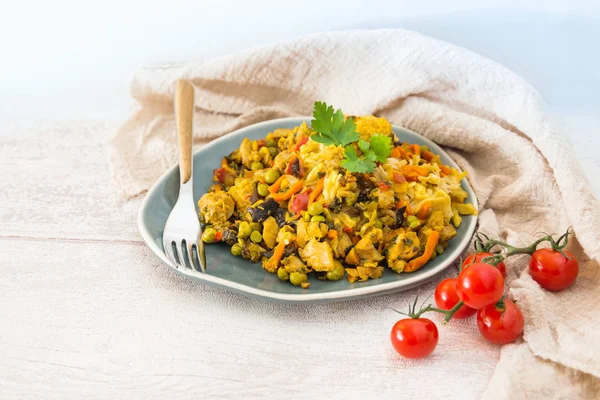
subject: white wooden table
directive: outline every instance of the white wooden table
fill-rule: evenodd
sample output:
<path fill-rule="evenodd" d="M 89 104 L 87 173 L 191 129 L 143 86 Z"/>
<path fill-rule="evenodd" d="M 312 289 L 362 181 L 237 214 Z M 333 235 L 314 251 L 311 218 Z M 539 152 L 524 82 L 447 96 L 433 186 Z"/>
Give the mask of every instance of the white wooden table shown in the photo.
<path fill-rule="evenodd" d="M 74 121 L 63 118 L 38 121 L 27 119 L 0 125 L 0 398 L 275 398 L 401 398 L 478 398 L 485 389 L 498 359 L 499 349 L 480 340 L 470 347 L 461 346 L 465 337 L 476 337 L 474 325 L 459 321 L 443 329 L 438 351 L 424 361 L 406 361 L 395 355 L 389 344 L 388 331 L 398 316 L 387 307 L 404 307 L 395 294 L 367 300 L 316 306 L 283 306 L 254 301 L 182 279 L 159 262 L 143 244 L 137 230 L 136 217 L 139 200 L 121 201 L 111 182 L 104 144 L 119 123 L 88 119 Z M 554 114 L 570 128 L 569 132 L 595 189 L 600 193 L 600 144 L 591 134 L 597 131 L 599 102 L 593 108 L 575 109 L 551 103 Z M 569 79 L 574 87 L 598 89 L 599 82 L 585 82 L 586 75 L 577 76 L 575 66 Z M 420 292 L 431 293 L 434 284 L 427 284 Z M 454 367 L 440 372 L 440 366 L 454 363 Z M 541 91 L 552 91 L 552 81 Z M 536 63 L 535 58 L 517 63 Z"/>

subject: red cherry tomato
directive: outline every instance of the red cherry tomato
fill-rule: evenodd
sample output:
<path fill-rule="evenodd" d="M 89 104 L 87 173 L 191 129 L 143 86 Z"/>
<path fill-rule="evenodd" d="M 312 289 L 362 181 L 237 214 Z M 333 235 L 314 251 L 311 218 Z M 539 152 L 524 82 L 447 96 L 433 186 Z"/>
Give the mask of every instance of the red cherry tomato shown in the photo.
<path fill-rule="evenodd" d="M 542 287 L 548 290 L 555 291 L 563 290 L 568 287 L 574 282 L 578 275 L 579 269 L 578 262 L 570 252 L 564 251 L 568 258 L 561 254 L 560 252 L 545 248 L 541 249 L 535 251 L 530 259 L 529 268 L 532 278 Z"/>
<path fill-rule="evenodd" d="M 459 297 L 465 304 L 473 308 L 478 309 L 482 308 L 490 304 L 494 304 L 501 298 L 504 291 L 504 280 L 499 270 L 492 265 L 480 263 L 474 263 L 461 271 L 457 279 L 456 290 Z"/>
<path fill-rule="evenodd" d="M 391 339 L 392 345 L 397 352 L 401 355 L 408 358 L 421 358 L 431 354 L 437 345 L 439 338 L 438 330 L 436 326 L 431 320 L 424 318 L 413 319 L 413 318 L 398 320 L 391 330 Z"/>
<path fill-rule="evenodd" d="M 477 262 L 482 262 L 483 259 L 487 257 L 494 256 L 494 254 L 493 253 L 485 252 L 481 252 L 483 253 L 479 253 L 473 254 L 467 257 L 463 263 L 463 268 L 464 268 L 470 264 Z M 505 277 L 506 279 L 506 267 L 504 262 L 500 262 L 496 267 L 501 273 L 504 279 Z"/>
<path fill-rule="evenodd" d="M 477 311 L 477 325 L 480 332 L 485 339 L 494 344 L 506 344 L 514 341 L 523 334 L 524 320 L 523 315 L 519 308 L 510 300 L 504 300 L 504 306 L 500 306 L 496 304 L 491 304 Z"/>
<path fill-rule="evenodd" d="M 306 193 L 301 193 L 294 195 L 294 196 L 290 202 L 289 206 L 289 210 L 295 213 L 299 213 L 302 211 L 308 210 L 307 209 L 309 201 L 309 195 Z"/>
<path fill-rule="evenodd" d="M 457 278 L 449 278 L 440 282 L 436 288 L 434 295 L 435 302 L 438 308 L 445 310 L 451 310 L 460 300 L 456 291 L 456 286 Z M 452 318 L 459 319 L 465 319 L 475 314 L 478 311 L 463 304 L 453 316 Z"/>

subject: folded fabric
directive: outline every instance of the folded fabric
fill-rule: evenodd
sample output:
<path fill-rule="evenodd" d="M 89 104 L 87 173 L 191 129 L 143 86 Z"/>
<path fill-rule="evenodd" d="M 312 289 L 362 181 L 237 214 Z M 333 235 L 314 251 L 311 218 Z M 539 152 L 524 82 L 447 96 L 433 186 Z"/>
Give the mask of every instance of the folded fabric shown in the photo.
<path fill-rule="evenodd" d="M 315 100 L 322 100 L 353 115 L 372 114 L 385 117 L 394 123 L 416 131 L 442 145 L 468 174 L 480 203 L 480 231 L 518 245 L 530 243 L 537 231 L 560 233 L 572 225 L 575 235 L 569 248 L 580 260 L 580 275 L 574 286 L 560 293 L 545 292 L 528 276 L 526 256 L 507 261 L 509 295 L 518 301 L 526 320 L 524 340 L 502 348 L 500 361 L 484 396 L 491 398 L 556 398 L 597 397 L 600 393 L 600 313 L 597 308 L 600 291 L 600 207 L 568 143 L 545 113 L 542 99 L 530 85 L 506 68 L 461 48 L 404 30 L 373 30 L 319 34 L 210 61 L 161 65 L 143 69 L 135 75 L 131 88 L 132 95 L 139 104 L 138 109 L 110 140 L 110 163 L 115 181 L 126 196 L 131 197 L 144 192 L 176 159 L 173 107 L 174 82 L 178 79 L 188 79 L 196 87 L 195 146 L 249 124 L 273 118 L 310 114 Z"/>

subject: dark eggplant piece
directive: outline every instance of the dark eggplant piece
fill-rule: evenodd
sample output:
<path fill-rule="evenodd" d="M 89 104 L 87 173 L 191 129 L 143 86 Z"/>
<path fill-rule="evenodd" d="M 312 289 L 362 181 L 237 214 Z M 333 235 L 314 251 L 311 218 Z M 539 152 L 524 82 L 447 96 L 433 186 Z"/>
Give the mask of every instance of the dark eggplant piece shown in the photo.
<path fill-rule="evenodd" d="M 271 258 L 272 257 L 274 253 L 274 249 L 272 249 L 267 251 L 262 255 L 267 258 Z"/>
<path fill-rule="evenodd" d="M 294 176 L 300 178 L 301 169 L 300 166 L 300 159 L 296 157 L 294 157 L 294 160 L 289 167 L 289 172 Z"/>
<path fill-rule="evenodd" d="M 297 247 L 295 243 L 290 243 L 292 244 L 287 245 L 284 250 L 283 257 L 287 257 L 295 253 L 297 249 Z"/>
<path fill-rule="evenodd" d="M 256 184 L 255 182 L 254 187 L 252 194 L 250 198 L 250 203 L 253 204 L 257 202 L 260 198 L 257 188 L 257 182 Z"/>
<path fill-rule="evenodd" d="M 396 210 L 396 222 L 395 226 L 396 228 L 400 228 L 404 222 L 405 218 L 404 212 L 405 213 L 407 207 L 405 206 Z"/>
<path fill-rule="evenodd" d="M 237 234 L 236 230 L 228 229 L 223 232 L 222 237 L 222 241 L 226 243 L 231 246 L 236 243 L 237 243 Z"/>
<path fill-rule="evenodd" d="M 281 208 L 276 208 L 271 214 L 275 219 L 279 228 L 281 228 L 285 225 L 286 221 L 286 215 L 287 213 L 285 209 Z"/>
<path fill-rule="evenodd" d="M 361 189 L 357 198 L 357 202 L 359 203 L 363 203 L 368 201 L 369 199 L 369 194 L 371 190 L 372 189 L 365 188 L 363 189 Z"/>
<path fill-rule="evenodd" d="M 280 209 L 278 202 L 271 198 L 255 207 L 248 207 L 248 211 L 250 214 L 253 222 L 262 222 L 265 220 L 277 210 Z"/>
<path fill-rule="evenodd" d="M 336 197 L 332 203 L 328 205 L 328 209 L 333 212 L 337 214 L 340 210 L 342 206 L 342 201 L 340 198 Z"/>

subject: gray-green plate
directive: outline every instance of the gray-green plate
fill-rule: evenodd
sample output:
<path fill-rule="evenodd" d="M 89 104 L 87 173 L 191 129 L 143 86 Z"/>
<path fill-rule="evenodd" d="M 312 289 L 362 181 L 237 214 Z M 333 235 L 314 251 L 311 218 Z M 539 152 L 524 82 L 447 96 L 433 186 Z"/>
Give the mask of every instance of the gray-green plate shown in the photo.
<path fill-rule="evenodd" d="M 179 171 L 175 165 L 161 177 L 148 192 L 140 208 L 138 219 L 139 229 L 144 240 L 157 256 L 175 271 L 192 279 L 251 297 L 270 301 L 290 303 L 316 303 L 347 300 L 389 293 L 408 289 L 423 284 L 451 265 L 468 245 L 476 227 L 477 217 L 465 216 L 455 236 L 444 253 L 428 263 L 416 272 L 397 274 L 388 269 L 385 270 L 382 278 L 364 282 L 348 283 L 346 279 L 339 281 L 320 281 L 311 277 L 309 290 L 298 288 L 279 280 L 276 275 L 270 274 L 262 269 L 260 263 L 255 264 L 231 254 L 228 246 L 224 244 L 206 245 L 207 270 L 205 274 L 179 270 L 173 267 L 165 256 L 162 246 L 162 234 L 168 216 L 177 199 L 179 187 Z M 194 153 L 194 192 L 196 201 L 204 194 L 212 183 L 212 171 L 219 166 L 223 157 L 238 148 L 243 138 L 258 139 L 263 138 L 270 132 L 277 128 L 291 128 L 300 124 L 304 121 L 311 122 L 309 117 L 297 117 L 267 121 L 243 128 L 213 141 Z M 427 146 L 435 153 L 440 154 L 443 163 L 459 168 L 445 151 L 433 142 L 414 132 L 394 125 L 393 130 L 400 140 Z M 461 185 L 468 194 L 468 199 L 477 209 L 477 199 L 466 178 Z"/>

